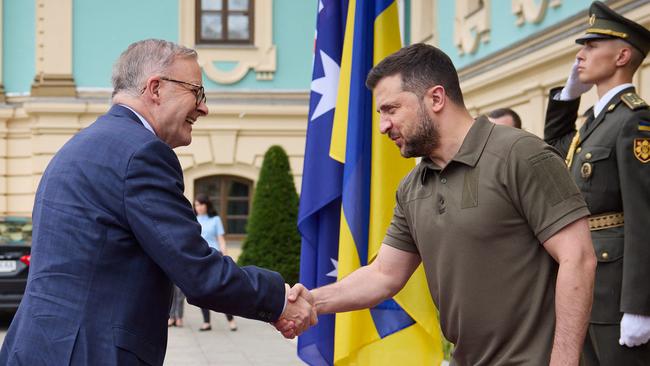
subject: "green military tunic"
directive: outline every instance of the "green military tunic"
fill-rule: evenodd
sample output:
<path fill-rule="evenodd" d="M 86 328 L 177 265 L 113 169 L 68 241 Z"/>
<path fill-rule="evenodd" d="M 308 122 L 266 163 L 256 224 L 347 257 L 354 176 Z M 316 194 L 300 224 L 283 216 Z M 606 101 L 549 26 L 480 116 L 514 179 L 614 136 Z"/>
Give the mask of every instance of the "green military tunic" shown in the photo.
<path fill-rule="evenodd" d="M 445 336 L 456 344 L 453 365 L 548 365 L 555 327 L 554 294 L 558 265 L 541 245 L 565 226 L 589 214 L 584 201 L 556 151 L 534 135 L 521 130 L 492 124 L 483 116 L 475 121 L 454 158 L 442 169 L 426 158 L 404 178 L 398 189 L 393 217 L 383 243 L 403 250 L 419 253 L 423 263 L 431 295 L 440 312 L 440 323 Z"/>
<path fill-rule="evenodd" d="M 596 329 L 590 328 L 588 340 L 603 365 L 616 364 L 641 364 L 650 365 L 650 344 L 632 348 L 618 345 L 619 325 L 623 313 L 628 313 L 650 316 L 650 109 L 635 93 L 634 88 L 627 88 L 615 95 L 595 119 L 589 118 L 579 131 L 579 136 L 570 167 L 570 172 L 587 202 L 591 214 L 595 216 L 615 212 L 624 212 L 624 222 L 623 226 L 592 231 L 592 239 L 598 260 L 591 323 L 604 326 Z M 571 142 L 576 134 L 575 123 L 580 100 L 558 101 L 550 98 L 547 112 L 544 139 L 567 156 Z M 623 358 L 618 352 L 644 353 L 641 363 Z M 603 335 L 604 329 L 615 334 Z M 551 90 L 551 97 L 559 91 Z M 605 349 L 615 349 L 611 353 Z"/>

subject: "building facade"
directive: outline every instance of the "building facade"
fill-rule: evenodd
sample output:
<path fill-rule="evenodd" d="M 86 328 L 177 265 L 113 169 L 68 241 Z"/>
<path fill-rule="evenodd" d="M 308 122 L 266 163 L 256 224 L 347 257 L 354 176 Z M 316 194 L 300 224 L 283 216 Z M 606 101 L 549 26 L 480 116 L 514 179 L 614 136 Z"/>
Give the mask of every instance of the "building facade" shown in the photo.
<path fill-rule="evenodd" d="M 579 47 L 574 41 L 587 27 L 588 9 L 592 1 L 588 0 L 411 0 L 408 11 L 410 19 L 410 41 L 415 42 L 426 42 L 437 46 L 449 54 L 458 69 L 466 105 L 474 115 L 485 113 L 495 108 L 510 107 L 522 116 L 523 128 L 542 137 L 548 93 L 552 87 L 564 85 Z M 603 2 L 624 16 L 650 29 L 650 3 L 646 0 L 612 0 Z M 650 58 L 646 58 L 636 75 L 634 82 L 641 97 L 650 100 Z M 581 113 L 597 101 L 595 87 L 581 99 Z"/>
<path fill-rule="evenodd" d="M 71 136 L 92 122 L 110 108 L 112 63 L 131 42 L 148 38 L 160 38 L 198 49 L 210 113 L 194 126 L 192 145 L 175 149 L 184 171 L 186 196 L 191 200 L 197 191 L 208 193 L 216 204 L 228 233 L 235 236 L 244 234 L 253 191 L 264 154 L 270 145 L 281 144 L 289 155 L 297 187 L 299 188 L 303 159 L 317 2 L 284 0 L 0 0 L 2 27 L 0 130 L 0 215 L 30 215 L 37 185 L 50 159 Z"/>
<path fill-rule="evenodd" d="M 210 113 L 195 124 L 192 145 L 176 149 L 184 171 L 186 196 L 191 200 L 198 191 L 207 192 L 216 204 L 228 232 L 235 237 L 244 234 L 253 191 L 265 151 L 273 144 L 282 145 L 289 155 L 296 186 L 300 190 L 308 109 L 315 22 L 320 0 L 0 0 L 0 191 L 0 215 L 27 216 L 31 214 L 35 191 L 45 168 L 53 155 L 72 135 L 91 123 L 110 106 L 112 63 L 131 42 L 147 38 L 162 38 L 198 49 Z M 538 135 L 542 134 L 548 90 L 565 82 L 577 49 L 574 39 L 585 30 L 589 0 L 399 0 L 404 43 L 424 42 L 436 45 L 449 54 L 458 68 L 467 106 L 476 115 L 501 107 L 511 107 L 523 117 L 523 127 Z M 650 28 L 650 3 L 646 0 L 609 0 L 607 4 L 627 17 Z M 640 96 L 650 100 L 650 60 L 646 59 L 635 80 Z M 596 95 L 593 89 L 583 98 L 582 111 L 595 102 Z"/>

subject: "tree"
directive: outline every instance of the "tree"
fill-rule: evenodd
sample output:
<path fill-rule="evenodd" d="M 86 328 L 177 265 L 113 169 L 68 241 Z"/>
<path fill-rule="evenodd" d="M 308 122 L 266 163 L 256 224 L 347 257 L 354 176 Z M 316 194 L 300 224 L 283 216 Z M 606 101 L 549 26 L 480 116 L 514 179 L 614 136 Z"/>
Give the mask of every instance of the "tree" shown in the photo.
<path fill-rule="evenodd" d="M 247 227 L 247 236 L 243 243 L 242 252 L 238 260 L 238 265 L 255 265 L 277 271 L 282 275 L 287 283 L 293 284 L 298 282 L 300 253 L 300 236 L 297 229 L 298 198 L 287 154 L 281 146 L 272 146 L 265 154 L 253 199 L 251 213 Z"/>

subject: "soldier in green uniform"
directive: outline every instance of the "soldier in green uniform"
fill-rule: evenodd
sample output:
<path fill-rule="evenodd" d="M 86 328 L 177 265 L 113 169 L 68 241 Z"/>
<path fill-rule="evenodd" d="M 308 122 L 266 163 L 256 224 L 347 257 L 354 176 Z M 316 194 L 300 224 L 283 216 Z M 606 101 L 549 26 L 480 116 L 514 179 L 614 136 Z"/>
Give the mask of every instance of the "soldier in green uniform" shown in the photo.
<path fill-rule="evenodd" d="M 598 260 L 592 312 L 583 357 L 588 365 L 650 365 L 650 235 L 650 108 L 636 93 L 631 80 L 650 49 L 650 31 L 616 13 L 600 2 L 594 2 L 590 8 L 589 26 L 584 35 L 575 41 L 583 46 L 578 53 L 566 86 L 551 91 L 544 134 L 545 140 L 563 153 L 570 171 L 584 196 L 591 213 L 589 221 L 592 238 Z M 581 95 L 594 85 L 596 85 L 599 102 L 587 111 L 585 123 L 576 131 L 575 123 Z"/>

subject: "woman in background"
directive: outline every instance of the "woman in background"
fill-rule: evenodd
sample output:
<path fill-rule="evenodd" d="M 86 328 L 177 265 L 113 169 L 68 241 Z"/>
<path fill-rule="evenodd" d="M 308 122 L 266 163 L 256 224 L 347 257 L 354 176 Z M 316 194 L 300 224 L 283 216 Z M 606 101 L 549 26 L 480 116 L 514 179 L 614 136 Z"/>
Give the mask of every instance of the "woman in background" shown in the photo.
<path fill-rule="evenodd" d="M 198 194 L 195 199 L 194 204 L 194 211 L 201 226 L 202 230 L 201 235 L 211 247 L 221 252 L 222 255 L 227 255 L 226 242 L 224 236 L 223 224 L 214 207 L 205 194 Z M 207 331 L 211 330 L 210 315 L 209 309 L 201 308 L 204 322 L 199 329 L 201 331 Z M 237 326 L 232 315 L 226 314 L 230 331 L 237 331 Z"/>
<path fill-rule="evenodd" d="M 181 327 L 183 326 L 183 309 L 185 300 L 185 296 L 180 289 L 175 284 L 173 287 L 173 294 L 172 305 L 170 309 L 168 324 L 168 327 L 174 326 Z"/>

